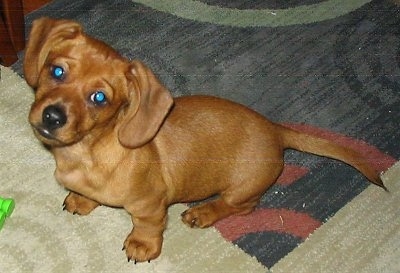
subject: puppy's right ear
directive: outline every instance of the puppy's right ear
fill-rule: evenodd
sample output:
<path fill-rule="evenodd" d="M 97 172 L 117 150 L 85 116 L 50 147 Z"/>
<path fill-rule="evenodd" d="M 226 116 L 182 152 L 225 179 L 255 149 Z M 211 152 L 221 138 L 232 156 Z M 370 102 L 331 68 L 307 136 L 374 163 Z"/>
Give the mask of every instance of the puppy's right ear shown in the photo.
<path fill-rule="evenodd" d="M 118 133 L 118 137 L 121 144 L 126 147 L 133 148 L 139 147 L 150 141 L 158 132 L 174 103 L 171 93 L 161 83 L 151 70 L 146 65 L 139 61 L 131 61 L 129 72 L 126 74 L 130 86 L 129 95 L 129 104 Z"/>
<path fill-rule="evenodd" d="M 82 29 L 79 23 L 69 20 L 57 20 L 45 17 L 34 20 L 25 52 L 24 65 L 23 64 L 25 78 L 28 84 L 33 88 L 37 87 L 39 74 L 51 49 L 64 40 L 74 38 L 81 33 Z"/>

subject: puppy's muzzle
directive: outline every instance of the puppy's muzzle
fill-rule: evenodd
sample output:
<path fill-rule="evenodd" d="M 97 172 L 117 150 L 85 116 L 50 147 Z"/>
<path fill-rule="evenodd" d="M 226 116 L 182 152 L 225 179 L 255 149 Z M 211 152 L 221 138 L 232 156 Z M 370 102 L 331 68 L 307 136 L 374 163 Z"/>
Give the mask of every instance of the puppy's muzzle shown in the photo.
<path fill-rule="evenodd" d="M 63 108 L 57 105 L 49 105 L 43 110 L 42 117 L 42 126 L 40 130 L 39 128 L 39 133 L 43 136 L 47 138 L 52 138 L 53 134 L 54 136 L 54 131 L 64 126 L 67 122 L 67 116 Z"/>

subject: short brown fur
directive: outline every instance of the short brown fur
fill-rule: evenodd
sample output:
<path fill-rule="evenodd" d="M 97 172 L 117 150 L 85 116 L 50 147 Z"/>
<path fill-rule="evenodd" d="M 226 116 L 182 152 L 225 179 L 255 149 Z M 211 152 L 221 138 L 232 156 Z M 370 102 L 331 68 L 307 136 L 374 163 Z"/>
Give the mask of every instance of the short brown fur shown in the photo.
<path fill-rule="evenodd" d="M 123 208 L 130 213 L 134 228 L 123 243 L 128 260 L 143 261 L 154 259 L 160 254 L 166 222 L 168 206 L 174 203 L 201 200 L 217 194 L 217 199 L 189 209 L 182 214 L 182 221 L 192 227 L 207 227 L 224 217 L 249 213 L 255 208 L 264 192 L 276 181 L 283 169 L 283 151 L 288 147 L 341 160 L 355 167 L 375 184 L 384 187 L 377 172 L 368 165 L 367 160 L 356 152 L 328 141 L 298 132 L 271 122 L 255 112 L 241 105 L 215 97 L 193 96 L 173 99 L 170 93 L 160 82 L 148 67 L 138 61 L 128 61 L 107 45 L 83 33 L 81 26 L 73 21 L 42 18 L 34 22 L 27 48 L 24 64 L 25 77 L 29 85 L 35 89 L 35 99 L 29 115 L 29 120 L 37 137 L 49 148 L 56 160 L 55 177 L 60 184 L 70 191 L 65 200 L 65 210 L 85 216 L 101 204 Z M 97 90 L 103 90 L 108 101 L 100 106 L 95 104 L 90 99 Z M 62 67 L 66 74 L 60 79 L 55 79 L 51 72 L 54 66 Z M 55 106 L 57 111 L 45 114 L 49 106 Z"/>

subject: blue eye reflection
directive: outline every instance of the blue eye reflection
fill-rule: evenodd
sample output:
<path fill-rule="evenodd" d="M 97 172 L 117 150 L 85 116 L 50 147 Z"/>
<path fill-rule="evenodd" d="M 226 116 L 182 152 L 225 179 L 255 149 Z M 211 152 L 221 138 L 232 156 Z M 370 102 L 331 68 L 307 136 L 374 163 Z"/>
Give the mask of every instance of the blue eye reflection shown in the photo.
<path fill-rule="evenodd" d="M 64 71 L 65 72 L 63 68 L 59 66 L 53 66 L 51 70 L 52 77 L 59 80 L 60 79 L 62 79 L 64 75 Z"/>
<path fill-rule="evenodd" d="M 102 91 L 97 91 L 90 96 L 90 100 L 97 105 L 101 105 L 106 103 L 107 99 L 105 93 Z"/>

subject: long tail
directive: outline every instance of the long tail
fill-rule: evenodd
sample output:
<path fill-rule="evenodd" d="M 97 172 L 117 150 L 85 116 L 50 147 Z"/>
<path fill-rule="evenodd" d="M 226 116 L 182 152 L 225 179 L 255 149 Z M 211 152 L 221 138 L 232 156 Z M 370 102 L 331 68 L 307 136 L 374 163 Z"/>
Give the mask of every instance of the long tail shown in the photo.
<path fill-rule="evenodd" d="M 289 148 L 317 155 L 331 158 L 342 161 L 350 165 L 359 171 L 371 182 L 379 186 L 388 191 L 381 179 L 378 172 L 369 164 L 367 159 L 359 153 L 351 148 L 339 145 L 329 140 L 317 137 L 294 130 L 280 125 L 277 125 L 282 137 L 284 148 Z"/>

